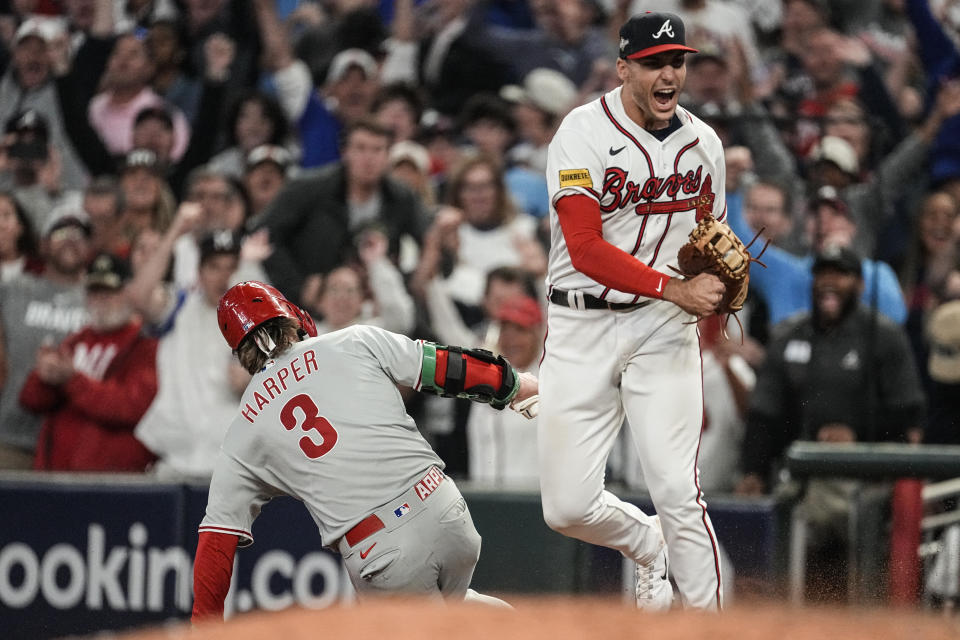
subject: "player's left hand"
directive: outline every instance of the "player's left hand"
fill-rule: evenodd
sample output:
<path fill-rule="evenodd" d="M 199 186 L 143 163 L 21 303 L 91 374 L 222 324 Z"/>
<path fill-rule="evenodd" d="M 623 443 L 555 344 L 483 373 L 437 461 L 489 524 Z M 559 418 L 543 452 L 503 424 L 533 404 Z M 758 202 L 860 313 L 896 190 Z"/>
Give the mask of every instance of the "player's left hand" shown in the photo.
<path fill-rule="evenodd" d="M 726 288 L 718 277 L 709 273 L 701 273 L 689 279 L 671 278 L 664 287 L 663 299 L 672 302 L 687 312 L 699 318 L 712 315 L 721 301 Z"/>

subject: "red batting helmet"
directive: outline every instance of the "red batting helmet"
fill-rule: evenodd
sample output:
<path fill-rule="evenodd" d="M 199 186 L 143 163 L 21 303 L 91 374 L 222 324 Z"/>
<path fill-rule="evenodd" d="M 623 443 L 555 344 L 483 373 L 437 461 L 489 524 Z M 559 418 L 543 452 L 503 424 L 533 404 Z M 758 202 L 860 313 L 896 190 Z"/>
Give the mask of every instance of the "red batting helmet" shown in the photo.
<path fill-rule="evenodd" d="M 312 317 L 285 298 L 283 294 L 272 286 L 256 281 L 246 281 L 233 286 L 221 298 L 217 310 L 218 324 L 224 337 L 231 348 L 235 351 L 243 339 L 258 326 L 271 318 L 286 317 L 299 322 L 301 328 L 310 336 L 317 336 L 317 331 Z"/>

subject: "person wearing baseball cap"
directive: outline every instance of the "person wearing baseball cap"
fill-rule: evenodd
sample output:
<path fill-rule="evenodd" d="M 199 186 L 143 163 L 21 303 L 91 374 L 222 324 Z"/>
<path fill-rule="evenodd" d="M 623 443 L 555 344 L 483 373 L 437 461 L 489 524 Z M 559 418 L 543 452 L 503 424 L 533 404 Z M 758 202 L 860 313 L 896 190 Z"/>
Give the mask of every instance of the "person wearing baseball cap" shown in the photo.
<path fill-rule="evenodd" d="M 680 17 L 672 13 L 660 12 L 646 12 L 632 17 L 621 27 L 619 49 L 621 59 L 638 59 L 669 51 L 680 51 L 698 53 L 697 49 L 687 46 L 685 38 L 685 27 Z"/>
<path fill-rule="evenodd" d="M 750 287 L 767 306 L 770 327 L 801 311 L 810 311 L 812 300 L 809 293 L 814 274 L 814 265 L 817 255 L 830 245 L 850 247 L 860 256 L 860 270 L 863 282 L 861 302 L 868 307 L 876 307 L 881 314 L 901 325 L 906 320 L 907 310 L 902 289 L 895 273 L 888 263 L 861 257 L 865 253 L 857 247 L 858 221 L 838 191 L 833 186 L 822 186 L 809 198 L 804 219 L 806 236 L 812 249 L 811 253 L 802 256 L 794 255 L 780 246 L 770 245 L 762 258 L 766 268 L 751 270 Z M 742 237 L 754 234 L 742 216 L 731 216 L 729 223 L 734 232 Z"/>
<path fill-rule="evenodd" d="M 930 313 L 926 328 L 926 336 L 929 349 L 926 365 L 929 378 L 928 391 L 929 408 L 924 434 L 924 442 L 930 444 L 960 444 L 960 300 L 955 299 L 942 303 Z"/>
<path fill-rule="evenodd" d="M 44 239 L 51 238 L 55 232 L 65 228 L 76 228 L 85 238 L 89 238 L 91 234 L 91 228 L 86 214 L 81 210 L 76 210 L 65 207 L 57 211 L 54 211 L 44 227 L 42 234 Z"/>
<path fill-rule="evenodd" d="M 512 113 L 517 126 L 518 140 L 508 151 L 508 159 L 511 164 L 525 166 L 539 173 L 539 184 L 530 184 L 524 191 L 535 191 L 543 202 L 531 203 L 528 195 L 524 204 L 528 212 L 541 216 L 547 212 L 546 196 L 542 176 L 546 169 L 547 149 L 562 119 L 578 102 L 578 89 L 571 79 L 554 68 L 534 68 L 524 77 L 522 85 L 506 85 L 500 91 L 500 97 L 512 105 Z M 511 189 L 526 186 L 517 184 Z"/>
<path fill-rule="evenodd" d="M 64 18 L 57 16 L 30 15 L 24 19 L 15 32 L 4 36 L 5 49 L 9 54 L 9 63 L 0 77 L 4 93 L 0 101 L 0 112 L 4 124 L 19 110 L 31 111 L 45 118 L 49 134 L 45 139 L 55 151 L 59 164 L 59 184 L 49 192 L 54 193 L 81 188 L 88 180 L 87 172 L 65 132 L 65 116 L 57 103 L 55 83 L 51 60 L 53 52 L 61 45 L 68 46 L 70 37 Z M 37 161 L 48 159 L 48 150 L 46 146 L 36 145 L 32 154 Z M 38 202 L 37 208 L 50 205 L 45 202 Z M 28 205 L 28 210 L 36 207 Z"/>
<path fill-rule="evenodd" d="M 212 258 L 219 255 L 224 255 L 238 258 L 240 253 L 243 239 L 241 232 L 230 230 L 218 230 L 203 234 L 199 241 L 199 260 L 201 267 Z M 219 294 L 210 298 L 218 302 L 223 293 L 229 288 L 229 284 L 225 284 Z M 231 269 L 225 270 L 228 278 L 235 270 L 237 265 L 235 263 Z"/>
<path fill-rule="evenodd" d="M 494 319 L 500 326 L 497 347 L 498 351 L 524 371 L 536 365 L 541 349 L 543 314 L 539 304 L 532 296 L 522 295 L 510 298 L 503 302 L 494 313 Z"/>
<path fill-rule="evenodd" d="M 377 62 L 369 52 L 358 48 L 348 48 L 337 53 L 332 59 L 326 75 L 323 89 L 335 106 L 335 115 L 344 124 L 356 121 L 368 115 L 379 86 L 379 76 Z"/>
<path fill-rule="evenodd" d="M 466 426 L 469 477 L 471 481 L 489 483 L 506 488 L 536 488 L 538 479 L 537 418 L 528 419 L 516 413 L 507 414 L 483 406 L 471 406 Z M 498 329 L 495 351 L 510 361 L 517 369 L 537 375 L 542 342 L 544 317 L 540 305 L 534 297 L 526 294 L 516 294 L 505 299 L 495 309 L 492 318 Z"/>
<path fill-rule="evenodd" d="M 814 274 L 828 269 L 832 269 L 839 272 L 853 275 L 858 278 L 862 278 L 862 273 L 861 258 L 849 247 L 837 245 L 828 245 L 816 254 L 812 268 Z"/>
<path fill-rule="evenodd" d="M 426 207 L 431 208 L 436 205 L 437 197 L 431 175 L 433 160 L 427 148 L 420 144 L 411 140 L 402 140 L 392 145 L 388 154 L 390 165 L 390 174 L 392 178 L 408 186 L 417 193 Z"/>
<path fill-rule="evenodd" d="M 6 123 L 5 130 L 7 134 L 32 134 L 43 140 L 45 145 L 49 139 L 49 128 L 46 117 L 36 109 L 28 108 L 13 115 Z M 46 152 L 45 146 L 43 151 Z"/>
<path fill-rule="evenodd" d="M 0 469 L 28 469 L 32 467 L 38 437 L 44 417 L 25 408 L 20 404 L 19 395 L 39 350 L 45 346 L 52 348 L 81 327 L 86 319 L 84 276 L 90 253 L 89 228 L 76 212 L 64 208 L 61 214 L 51 212 L 50 218 L 42 230 L 41 250 L 42 268 L 38 273 L 24 272 L 0 286 L 0 332 L 3 336 L 6 361 L 19 366 L 7 366 L 5 382 L 0 387 Z M 37 322 L 38 312 L 57 322 Z"/>
<path fill-rule="evenodd" d="M 824 331 L 838 324 L 856 309 L 863 289 L 861 258 L 849 247 L 834 245 L 827 245 L 815 256 L 812 268 L 813 278 L 812 293 L 813 303 L 812 312 L 815 320 Z"/>
<path fill-rule="evenodd" d="M 842 242 L 846 244 L 852 244 L 856 238 L 858 226 L 847 204 L 836 188 L 828 185 L 819 188 L 809 200 L 806 221 L 806 232 L 809 237 L 812 248 L 817 251 L 823 248 L 826 244 Z"/>
<path fill-rule="evenodd" d="M 132 430 L 151 402 L 157 390 L 156 340 L 143 335 L 141 321 L 128 300 L 125 289 L 130 273 L 126 262 L 108 253 L 101 253 L 94 258 L 87 269 L 85 282 L 87 323 L 57 346 L 43 346 L 37 352 L 35 363 L 20 392 L 20 403 L 31 411 L 46 415 L 37 442 L 34 469 L 56 471 L 143 471 L 155 457 L 134 438 Z M 80 354 L 99 354 L 94 359 Z"/>
<path fill-rule="evenodd" d="M 928 367 L 929 375 L 935 382 L 954 385 L 960 384 L 960 300 L 953 300 L 940 305 L 931 313 L 927 329 L 927 333 L 930 344 L 930 353 L 928 361 Z"/>
<path fill-rule="evenodd" d="M 709 216 L 724 224 L 727 212 L 724 150 L 719 135 L 709 124 L 678 104 L 687 79 L 687 55 L 698 51 L 687 43 L 683 20 L 673 13 L 651 12 L 633 15 L 621 26 L 616 70 L 620 85 L 565 115 L 547 150 L 547 172 L 552 237 L 546 279 L 551 304 L 541 369 L 544 375 L 538 417 L 540 458 L 542 509 L 546 524 L 559 533 L 620 551 L 634 568 L 636 606 L 647 611 L 667 611 L 674 603 L 671 573 L 684 607 L 705 610 L 722 609 L 724 593 L 722 570 L 710 517 L 687 486 L 697 473 L 694 465 L 703 421 L 699 341 L 690 319 L 716 314 L 726 287 L 716 276 L 705 272 L 688 278 L 673 277 L 669 267 L 696 224 Z M 602 470 L 615 438 L 626 422 L 638 447 L 640 462 L 657 515 L 648 515 L 605 489 Z M 590 370 L 593 382 L 584 385 L 583 372 Z"/>
<path fill-rule="evenodd" d="M 88 268 L 85 283 L 88 292 L 95 291 L 116 292 L 121 290 L 131 275 L 129 267 L 125 261 L 109 253 L 101 253 L 95 257 Z"/>
<path fill-rule="evenodd" d="M 13 115 L 5 124 L 4 148 L 7 156 L 10 175 L 14 186 L 20 188 L 32 188 L 39 184 L 40 171 L 48 161 L 50 140 L 48 119 L 36 109 L 28 108 Z M 28 202 L 34 198 L 27 197 Z"/>
<path fill-rule="evenodd" d="M 674 116 L 686 75 L 686 69 L 683 53 L 697 53 L 698 50 L 686 45 L 685 30 L 682 20 L 676 14 L 660 12 L 648 12 L 633 16 L 620 28 L 618 75 L 624 86 L 624 91 L 629 93 L 629 99 L 625 95 L 624 106 L 629 116 L 637 122 L 644 122 L 644 128 L 667 128 Z M 667 65 L 675 71 L 664 78 L 659 71 Z"/>
<path fill-rule="evenodd" d="M 837 136 L 825 135 L 816 144 L 810 152 L 809 159 L 812 180 L 816 183 L 830 185 L 837 189 L 843 189 L 856 182 L 860 171 L 859 163 L 855 149 L 848 141 Z"/>
<path fill-rule="evenodd" d="M 181 205 L 170 228 L 160 239 L 157 247 L 140 265 L 128 289 L 131 298 L 144 317 L 151 334 L 159 337 L 157 370 L 159 391 L 134 431 L 136 438 L 158 458 L 151 470 L 158 478 L 209 480 L 219 447 L 236 407 L 236 395 L 248 378 L 232 360 L 230 351 L 218 336 L 216 305 L 235 279 L 243 237 L 236 231 L 220 230 L 198 234 L 196 247 L 199 257 L 195 286 L 167 286 L 164 279 L 177 239 L 191 232 L 191 227 L 202 219 L 202 206 L 196 202 L 186 202 Z"/>
<path fill-rule="evenodd" d="M 248 153 L 245 162 L 245 170 L 242 180 L 250 199 L 250 216 L 255 216 L 263 212 L 270 203 L 287 183 L 294 160 L 292 154 L 284 147 L 271 144 L 263 144 L 255 147 Z"/>
<path fill-rule="evenodd" d="M 133 147 L 150 150 L 156 154 L 158 163 L 166 168 L 175 164 L 174 149 L 177 142 L 176 114 L 169 108 L 162 103 L 148 105 L 137 111 L 132 123 L 132 139 Z"/>
<path fill-rule="evenodd" d="M 873 312 L 859 300 L 864 286 L 861 258 L 848 247 L 827 244 L 817 253 L 813 263 L 813 280 L 807 292 L 813 304 L 810 312 L 798 313 L 778 324 L 767 346 L 766 357 L 756 375 L 757 382 L 750 399 L 740 459 L 744 475 L 735 490 L 740 495 L 753 495 L 777 490 L 782 457 L 791 442 L 800 441 L 840 444 L 858 442 L 919 441 L 925 406 L 924 393 L 910 341 L 904 328 Z M 808 481 L 795 511 L 805 519 L 808 532 L 804 542 L 806 561 L 806 597 L 819 602 L 844 601 L 846 578 L 854 568 L 846 563 L 855 540 L 846 535 L 852 496 L 861 489 L 857 480 L 819 476 Z"/>
<path fill-rule="evenodd" d="M 722 43 L 708 33 L 704 33 L 696 42 L 698 53 L 690 58 L 686 90 L 689 98 L 695 106 L 690 107 L 699 115 L 708 114 L 711 120 L 727 118 L 735 97 L 734 85 L 728 61 L 729 52 Z"/>
<path fill-rule="evenodd" d="M 36 90 L 47 82 L 50 78 L 49 45 L 66 31 L 62 20 L 41 16 L 33 16 L 21 22 L 14 35 L 13 42 L 12 75 L 11 79 L 25 91 Z"/>

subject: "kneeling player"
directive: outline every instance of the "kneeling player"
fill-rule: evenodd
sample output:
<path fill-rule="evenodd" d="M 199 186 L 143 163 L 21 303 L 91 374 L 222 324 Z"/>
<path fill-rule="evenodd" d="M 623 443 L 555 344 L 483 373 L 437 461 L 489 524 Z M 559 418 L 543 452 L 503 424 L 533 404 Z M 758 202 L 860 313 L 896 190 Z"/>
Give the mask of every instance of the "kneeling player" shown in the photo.
<path fill-rule="evenodd" d="M 253 376 L 240 402 L 240 408 L 225 437 L 213 475 L 195 559 L 193 620 L 222 615 L 236 548 L 253 543 L 251 527 L 263 504 L 274 496 L 287 495 L 302 500 L 319 528 L 322 544 L 340 551 L 352 582 L 361 598 L 374 593 L 436 594 L 447 598 L 498 601 L 468 589 L 480 549 L 480 540 L 463 497 L 405 409 L 397 384 L 423 391 L 482 402 L 501 409 L 537 394 L 537 379 L 530 374 L 517 374 L 507 361 L 482 350 L 470 350 L 413 340 L 372 326 L 355 326 L 318 337 L 312 319 L 274 288 L 258 282 L 245 282 L 232 287 L 219 302 L 218 320 L 222 333 L 242 364 Z"/>

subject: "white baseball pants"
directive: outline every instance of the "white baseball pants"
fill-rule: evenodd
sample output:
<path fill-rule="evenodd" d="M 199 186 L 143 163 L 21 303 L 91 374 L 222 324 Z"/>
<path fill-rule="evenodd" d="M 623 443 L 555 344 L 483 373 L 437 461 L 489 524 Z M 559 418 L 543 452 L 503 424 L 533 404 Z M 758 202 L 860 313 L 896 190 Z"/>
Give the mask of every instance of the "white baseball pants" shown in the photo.
<path fill-rule="evenodd" d="M 538 441 L 543 511 L 547 525 L 563 534 L 617 550 L 638 563 L 651 562 L 660 549 L 659 536 L 650 516 L 604 489 L 604 474 L 607 457 L 626 416 L 633 437 L 646 483 L 660 520 L 670 555 L 670 565 L 684 606 L 712 611 L 722 606 L 721 574 L 715 534 L 700 490 L 696 462 L 703 417 L 703 396 L 699 336 L 692 317 L 671 303 L 657 300 L 641 308 L 625 311 L 573 309 L 555 304 L 548 304 L 548 331 L 539 379 L 540 406 Z"/>

